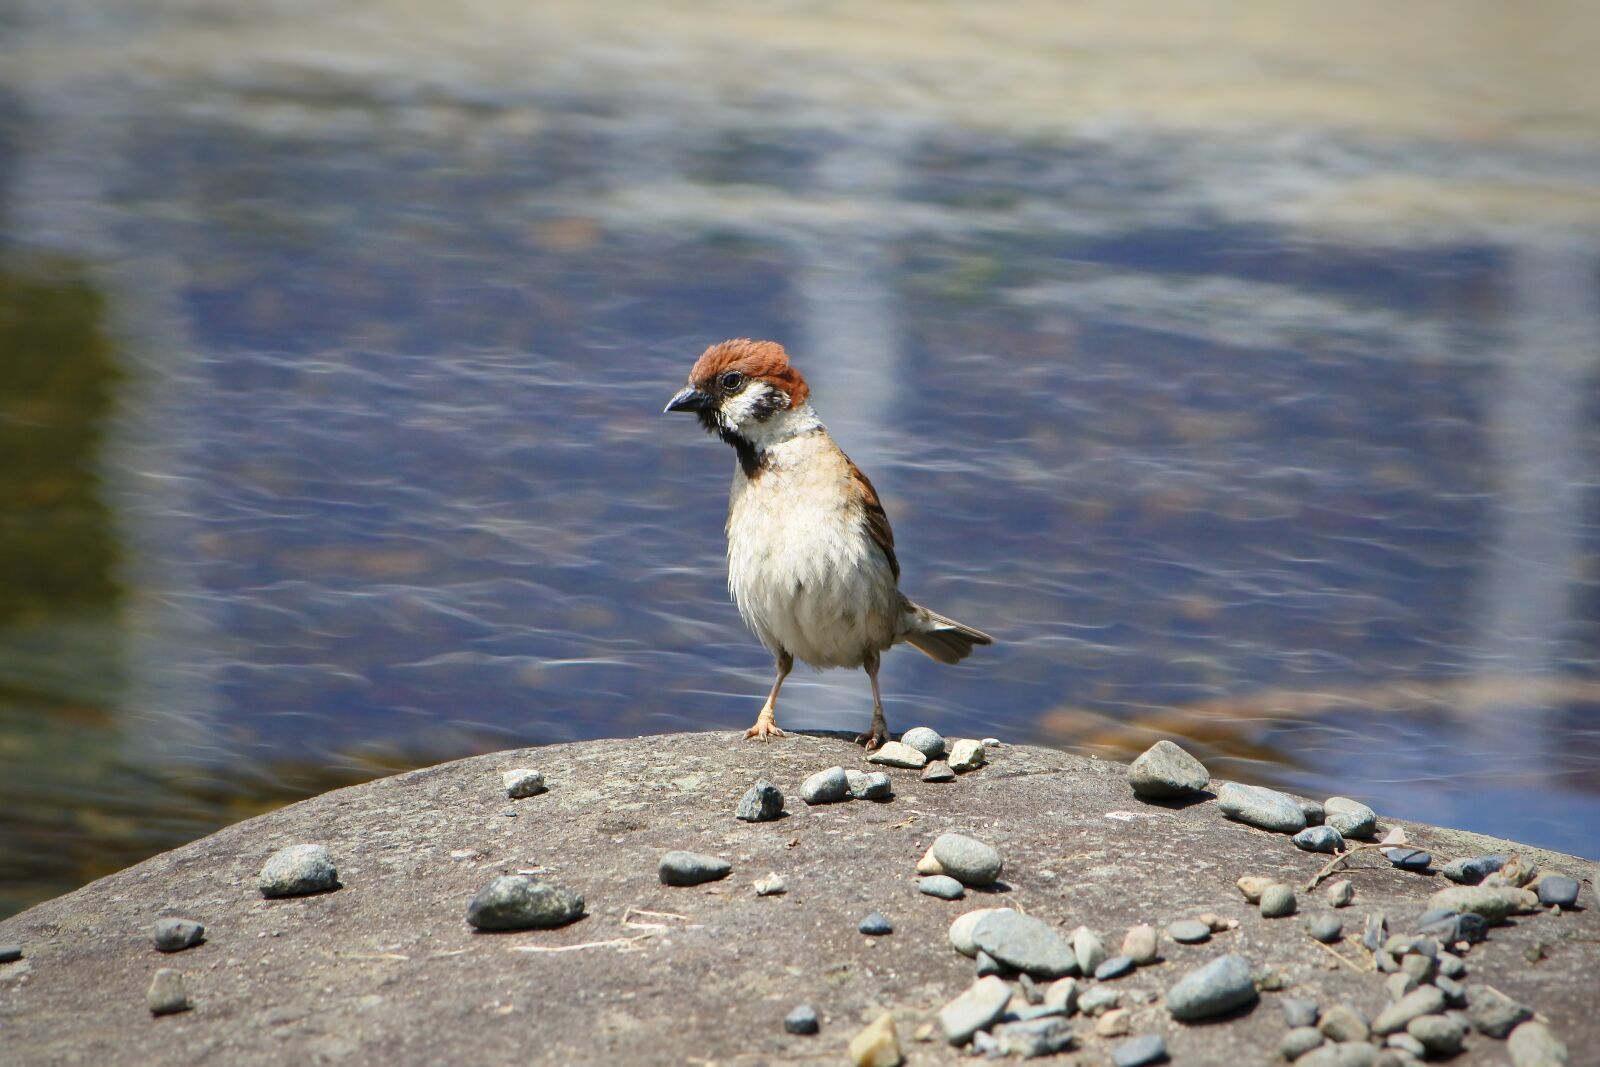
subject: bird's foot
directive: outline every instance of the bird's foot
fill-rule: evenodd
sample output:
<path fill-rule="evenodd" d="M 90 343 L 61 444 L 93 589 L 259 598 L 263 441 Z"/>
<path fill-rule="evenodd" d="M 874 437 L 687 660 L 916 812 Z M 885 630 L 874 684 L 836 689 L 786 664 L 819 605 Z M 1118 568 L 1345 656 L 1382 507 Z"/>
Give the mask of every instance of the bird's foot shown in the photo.
<path fill-rule="evenodd" d="M 869 731 L 856 737 L 855 742 L 864 746 L 867 751 L 876 751 L 891 739 L 885 722 L 875 721 Z"/>
<path fill-rule="evenodd" d="M 757 720 L 745 733 L 745 739 L 754 739 L 765 741 L 774 737 L 779 738 L 787 736 L 786 732 L 778 727 L 773 716 L 766 714 L 761 714 Z"/>

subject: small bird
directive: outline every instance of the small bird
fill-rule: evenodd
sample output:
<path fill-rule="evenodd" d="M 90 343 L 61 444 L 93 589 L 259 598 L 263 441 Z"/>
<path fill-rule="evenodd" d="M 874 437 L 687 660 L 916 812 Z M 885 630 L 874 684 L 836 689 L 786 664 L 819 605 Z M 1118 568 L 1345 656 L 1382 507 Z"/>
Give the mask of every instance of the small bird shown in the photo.
<path fill-rule="evenodd" d="M 871 683 L 873 707 L 870 730 L 856 739 L 872 751 L 890 739 L 877 680 L 881 652 L 904 641 L 941 663 L 957 664 L 977 645 L 992 645 L 991 636 L 915 604 L 897 589 L 900 571 L 889 521 L 871 482 L 837 446 L 809 403 L 809 388 L 779 343 L 735 338 L 707 348 L 691 369 L 687 384 L 666 406 L 665 412 L 694 412 L 705 430 L 732 446 L 737 457 L 726 524 L 729 588 L 743 618 L 776 658 L 776 680 L 746 738 L 784 737 L 775 720 L 775 701 L 796 657 L 816 668 L 865 668 Z"/>

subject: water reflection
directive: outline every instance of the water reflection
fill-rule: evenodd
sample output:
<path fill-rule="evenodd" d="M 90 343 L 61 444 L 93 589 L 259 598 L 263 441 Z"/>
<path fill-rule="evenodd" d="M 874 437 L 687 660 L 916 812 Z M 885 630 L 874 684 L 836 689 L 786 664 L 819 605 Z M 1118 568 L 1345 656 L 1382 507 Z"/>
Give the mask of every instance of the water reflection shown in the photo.
<path fill-rule="evenodd" d="M 32 49 L 7 77 L 18 102 L 0 211 L 7 362 L 4 377 L 8 530 L 24 532 L 0 605 L 0 747 L 25 771 L 0 781 L 0 913 L 289 798 L 403 767 L 516 744 L 747 724 L 770 669 L 722 594 L 721 513 L 731 461 L 722 448 L 656 416 L 699 348 L 732 333 L 788 340 L 835 435 L 872 474 L 896 523 L 910 593 L 995 634 L 1002 644 L 957 671 L 897 653 L 884 664 L 889 719 L 1124 756 L 1161 734 L 1187 737 L 1219 774 L 1360 794 L 1393 813 L 1478 828 L 1596 855 L 1600 618 L 1600 402 L 1592 230 L 1520 208 L 1489 219 L 1376 209 L 1371 182 L 1409 166 L 1432 181 L 1558 182 L 1596 150 L 1585 142 L 1481 144 L 1439 132 L 1304 131 L 1285 142 L 1217 128 L 1015 129 L 1030 107 L 1009 97 L 986 124 L 921 97 L 912 122 L 864 90 L 856 110 L 774 98 L 754 110 L 697 82 L 651 97 L 649 76 L 609 81 L 604 36 L 576 45 L 572 70 L 498 82 L 442 59 L 426 92 L 353 37 L 341 43 L 366 75 L 305 74 L 301 38 L 230 27 L 225 71 L 197 62 L 181 43 L 206 28 L 170 11 L 123 7 L 117 32 L 173 32 L 168 72 L 133 83 L 88 4 L 77 22 L 31 8 Z M 796 726 L 859 727 L 863 678 L 797 675 L 784 692 Z M 832 83 L 821 52 L 795 66 L 795 93 Z"/>

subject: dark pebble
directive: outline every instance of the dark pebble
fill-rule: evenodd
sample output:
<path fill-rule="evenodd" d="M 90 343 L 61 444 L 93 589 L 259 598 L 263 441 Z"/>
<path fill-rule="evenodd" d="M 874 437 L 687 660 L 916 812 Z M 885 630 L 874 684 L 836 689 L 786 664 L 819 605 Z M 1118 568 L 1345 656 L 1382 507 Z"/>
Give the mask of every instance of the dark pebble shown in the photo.
<path fill-rule="evenodd" d="M 1294 845 L 1303 850 L 1327 853 L 1333 853 L 1343 849 L 1345 842 L 1339 831 L 1330 826 L 1322 825 L 1314 825 L 1293 835 L 1291 839 Z"/>
<path fill-rule="evenodd" d="M 0 963 L 6 963 L 13 962 L 22 958 L 23 954 L 22 946 L 14 945 L 0 945 Z"/>
<path fill-rule="evenodd" d="M 1577 881 L 1569 877 L 1557 875 L 1547 875 L 1537 884 L 1537 892 L 1540 902 L 1547 906 L 1557 906 L 1570 909 L 1576 902 L 1580 887 Z"/>
<path fill-rule="evenodd" d="M 153 943 L 158 950 L 165 952 L 176 952 L 196 945 L 204 941 L 205 925 L 193 920 L 178 918 L 161 918 L 155 923 L 152 936 Z"/>
<path fill-rule="evenodd" d="M 1433 938 L 1446 944 L 1454 944 L 1459 941 L 1474 943 L 1483 941 L 1487 933 L 1488 923 L 1483 917 L 1471 912 L 1458 913 L 1441 909 L 1430 909 L 1422 914 L 1415 928 L 1416 933 Z"/>
<path fill-rule="evenodd" d="M 1192 944 L 1203 943 L 1209 940 L 1212 932 L 1209 926 L 1196 920 L 1177 920 L 1167 926 L 1166 931 L 1173 940 L 1185 944 Z"/>
<path fill-rule="evenodd" d="M 1133 960 L 1130 956 L 1120 955 L 1105 959 L 1094 971 L 1094 978 L 1103 981 L 1122 977 L 1132 972 L 1136 968 Z"/>
<path fill-rule="evenodd" d="M 1144 1034 L 1120 1043 L 1112 1049 L 1112 1060 L 1116 1067 L 1142 1067 L 1164 1061 L 1168 1057 L 1164 1039 L 1161 1034 Z"/>
<path fill-rule="evenodd" d="M 763 779 L 756 782 L 744 795 L 739 802 L 736 813 L 737 818 L 744 821 L 759 822 L 776 820 L 782 813 L 784 801 L 781 791 L 771 783 Z"/>
<path fill-rule="evenodd" d="M 658 865 L 658 877 L 663 884 L 674 886 L 691 886 L 724 878 L 731 870 L 731 863 L 717 857 L 692 853 L 681 850 L 674 850 L 664 855 Z"/>
<path fill-rule="evenodd" d="M 574 921 L 584 914 L 584 899 L 581 894 L 523 875 L 503 875 L 494 879 L 479 891 L 470 904 L 466 916 L 467 922 L 477 929 L 491 931 L 557 927 Z"/>
<path fill-rule="evenodd" d="M 801 1004 L 790 1011 L 784 1019 L 784 1028 L 787 1033 L 798 1035 L 813 1035 L 818 1033 L 820 1029 L 820 1023 L 816 1010 L 809 1004 Z"/>
<path fill-rule="evenodd" d="M 881 936 L 893 933 L 893 927 L 890 921 L 880 913 L 874 912 L 862 919 L 858 925 L 858 931 L 864 935 L 873 936 Z"/>
<path fill-rule="evenodd" d="M 1432 860 L 1431 854 L 1425 851 L 1408 848 L 1390 848 L 1381 850 L 1387 859 L 1397 868 L 1410 871 L 1425 871 L 1430 867 Z"/>

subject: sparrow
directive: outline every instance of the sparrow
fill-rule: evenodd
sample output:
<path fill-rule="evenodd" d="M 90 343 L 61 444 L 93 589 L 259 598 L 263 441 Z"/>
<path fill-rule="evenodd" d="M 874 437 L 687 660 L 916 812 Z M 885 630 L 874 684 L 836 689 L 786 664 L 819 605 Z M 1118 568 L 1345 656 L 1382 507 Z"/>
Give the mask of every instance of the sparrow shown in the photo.
<path fill-rule="evenodd" d="M 778 694 L 797 657 L 814 668 L 864 668 L 870 680 L 873 704 L 870 729 L 856 740 L 872 751 L 890 739 L 877 680 L 881 654 L 893 645 L 906 642 L 941 663 L 957 664 L 977 645 L 992 645 L 991 636 L 919 606 L 898 590 L 900 571 L 890 524 L 872 483 L 834 441 L 810 404 L 808 385 L 777 342 L 735 338 L 709 347 L 692 366 L 686 386 L 669 401 L 664 412 L 694 412 L 703 428 L 734 448 L 736 460 L 726 525 L 729 590 L 743 619 L 776 659 L 776 679 L 746 739 L 785 737 L 774 716 Z"/>

